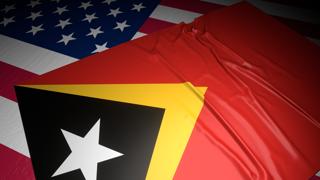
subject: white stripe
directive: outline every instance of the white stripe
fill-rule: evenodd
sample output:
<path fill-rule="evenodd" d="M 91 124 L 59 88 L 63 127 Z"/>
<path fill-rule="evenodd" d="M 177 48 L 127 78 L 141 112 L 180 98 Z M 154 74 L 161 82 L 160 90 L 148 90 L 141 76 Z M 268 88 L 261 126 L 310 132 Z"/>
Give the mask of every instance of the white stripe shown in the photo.
<path fill-rule="evenodd" d="M 40 47 L 18 40 L 0 34 L 0 61 L 2 61 L 12 65 L 26 70 L 32 72 L 36 74 L 42 74 L 58 68 L 68 64 L 76 61 L 77 59 L 68 56 Z"/>
<path fill-rule="evenodd" d="M 306 9 L 290 6 L 276 3 L 259 0 L 248 0 L 246 1 L 250 3 L 267 14 L 285 18 L 297 20 L 305 22 L 307 22 L 319 24 L 320 22 L 320 15 L 318 12 Z M 201 0 L 203 1 L 212 3 L 217 4 L 224 5 L 228 6 L 239 2 L 238 0 Z"/>
<path fill-rule="evenodd" d="M 148 35 L 146 34 L 141 32 L 137 32 L 133 37 L 132 40 L 139 38 L 143 36 Z"/>
<path fill-rule="evenodd" d="M 179 9 L 161 5 L 158 5 L 151 15 L 149 16 L 152 18 L 156 19 L 173 23 L 177 24 L 183 22 L 188 23 L 192 22 L 195 18 L 200 16 L 201 14 L 189 11 Z"/>
<path fill-rule="evenodd" d="M 0 97 L 0 115 L 1 119 L 0 124 L 0 143 L 28 157 L 30 157 L 23 127 L 17 103 L 14 102 L 1 96 Z"/>
<path fill-rule="evenodd" d="M 320 171 L 318 171 L 316 175 L 316 176 L 320 177 Z"/>

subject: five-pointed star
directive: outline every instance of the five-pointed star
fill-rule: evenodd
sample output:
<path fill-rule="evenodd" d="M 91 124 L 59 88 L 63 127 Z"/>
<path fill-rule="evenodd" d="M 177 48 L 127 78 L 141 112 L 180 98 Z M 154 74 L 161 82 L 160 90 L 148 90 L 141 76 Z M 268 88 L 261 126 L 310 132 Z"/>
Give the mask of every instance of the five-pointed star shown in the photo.
<path fill-rule="evenodd" d="M 15 5 L 13 4 L 11 5 L 7 5 L 2 9 L 0 10 L 3 11 L 6 13 L 8 13 L 10 10 L 14 10 L 15 9 Z"/>
<path fill-rule="evenodd" d="M 32 14 L 25 19 L 32 19 L 33 22 L 36 18 L 43 16 L 42 14 L 41 16 L 41 11 L 35 13 L 33 12 L 30 13 Z"/>
<path fill-rule="evenodd" d="M 101 3 L 107 3 L 109 5 L 113 2 L 117 1 L 115 0 L 105 0 Z"/>
<path fill-rule="evenodd" d="M 71 153 L 64 161 L 52 176 L 52 177 L 72 171 L 77 169 L 81 170 L 86 180 L 97 180 L 97 163 L 119 157 L 123 155 L 123 154 L 108 148 L 99 144 L 100 122 L 100 118 L 93 127 L 89 131 L 84 138 L 64 130 L 62 132 L 71 150 Z"/>
<path fill-rule="evenodd" d="M 9 18 L 3 18 L 3 19 L 0 23 L 1 24 L 5 27 L 10 23 L 12 23 L 16 21 L 12 19 L 14 19 L 14 16 L 13 16 Z"/>
<path fill-rule="evenodd" d="M 36 6 L 41 4 L 40 1 L 41 0 L 31 0 L 29 4 L 27 5 L 29 6 L 33 7 L 32 8 Z"/>
<path fill-rule="evenodd" d="M 85 11 L 88 7 L 93 6 L 91 3 L 91 1 L 89 1 L 85 3 L 83 2 L 81 2 L 81 5 L 77 8 L 83 8 Z"/>
<path fill-rule="evenodd" d="M 94 13 L 90 15 L 86 14 L 85 16 L 87 16 L 81 21 L 89 21 L 87 22 L 91 23 L 91 21 L 98 18 L 98 17 L 95 16 L 96 13 Z"/>
<path fill-rule="evenodd" d="M 68 7 L 66 6 L 62 7 L 57 7 L 56 11 L 52 12 L 54 13 L 58 13 L 60 16 L 63 12 L 70 11 L 66 8 Z"/>
<path fill-rule="evenodd" d="M 101 52 L 110 48 L 107 47 L 107 42 L 105 42 L 105 43 L 101 45 L 95 44 L 96 48 L 94 51 L 91 52 L 93 53 Z"/>
<path fill-rule="evenodd" d="M 70 33 L 72 34 L 66 35 L 62 34 L 62 39 L 57 42 L 58 43 L 63 42 L 66 46 L 69 42 L 69 41 L 77 39 L 73 37 L 72 37 L 74 33 Z"/>
<path fill-rule="evenodd" d="M 97 27 L 99 28 L 93 29 L 95 28 L 90 28 L 90 33 L 87 34 L 87 36 L 88 36 L 92 35 L 95 39 L 97 36 L 97 35 L 102 33 L 104 32 L 100 30 L 101 28 L 101 26 Z"/>
<path fill-rule="evenodd" d="M 119 8 L 115 9 L 110 9 L 110 14 L 109 12 L 108 17 L 109 15 L 113 15 L 115 18 L 118 14 L 123 13 L 123 12 L 119 10 L 121 8 Z"/>
<path fill-rule="evenodd" d="M 43 24 L 42 24 L 38 26 L 33 26 L 32 25 L 31 30 L 30 30 L 25 33 L 32 33 L 33 35 L 34 36 L 37 32 L 45 30 L 42 28 Z"/>
<path fill-rule="evenodd" d="M 147 8 L 141 4 L 144 4 L 142 3 L 138 4 L 133 4 L 133 8 L 130 10 L 137 10 L 139 12 L 142 10 L 140 9 Z"/>
<path fill-rule="evenodd" d="M 65 20 L 59 20 L 59 23 L 54 27 L 61 27 L 61 29 L 62 29 L 66 28 L 64 27 L 73 23 L 69 22 L 70 18 L 69 18 Z"/>
<path fill-rule="evenodd" d="M 117 26 L 112 29 L 119 29 L 122 33 L 124 29 L 125 28 L 131 26 L 125 23 L 127 23 L 126 19 L 125 21 L 121 22 L 123 23 L 116 22 Z"/>

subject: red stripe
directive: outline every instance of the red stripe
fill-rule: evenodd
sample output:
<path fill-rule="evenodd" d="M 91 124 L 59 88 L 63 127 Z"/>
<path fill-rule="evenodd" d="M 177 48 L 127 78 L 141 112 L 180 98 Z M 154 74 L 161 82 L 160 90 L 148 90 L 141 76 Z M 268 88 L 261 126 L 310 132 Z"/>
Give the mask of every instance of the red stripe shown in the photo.
<path fill-rule="evenodd" d="M 161 0 L 160 4 L 163 5 L 179 9 L 187 10 L 190 11 L 204 14 L 208 12 L 222 7 L 225 7 L 220 5 L 206 2 L 203 2 L 199 0 L 186 0 L 182 1 L 178 0 Z"/>
<path fill-rule="evenodd" d="M 8 148 L 1 144 L 0 145 L 0 161 L 1 159 L 0 168 L 0 179 L 7 180 L 35 180 L 35 178 L 33 172 L 32 164 L 30 158 L 27 157 L 19 153 Z"/>
<path fill-rule="evenodd" d="M 16 98 L 13 86 L 22 82 L 30 79 L 37 76 L 37 75 L 30 72 L 11 65 L 5 63 L 0 61 L 0 95 L 11 100 L 16 101 Z"/>
<path fill-rule="evenodd" d="M 168 22 L 155 19 L 151 18 L 148 18 L 140 29 L 139 31 L 144 33 L 149 34 L 151 33 L 167 27 L 169 27 L 175 24 Z"/>

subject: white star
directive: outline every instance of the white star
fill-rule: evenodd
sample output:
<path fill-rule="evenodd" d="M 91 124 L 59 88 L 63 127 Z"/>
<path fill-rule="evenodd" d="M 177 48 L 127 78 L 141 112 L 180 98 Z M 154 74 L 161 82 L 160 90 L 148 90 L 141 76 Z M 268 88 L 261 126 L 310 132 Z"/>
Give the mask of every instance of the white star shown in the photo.
<path fill-rule="evenodd" d="M 42 24 L 38 26 L 33 26 L 32 25 L 31 30 L 30 30 L 25 33 L 32 33 L 33 35 L 34 36 L 37 32 L 45 30 L 42 28 L 43 24 Z"/>
<path fill-rule="evenodd" d="M 81 21 L 89 21 L 87 22 L 91 23 L 91 21 L 98 18 L 98 17 L 95 16 L 96 13 L 94 13 L 90 15 L 86 14 L 85 16 L 87 16 Z"/>
<path fill-rule="evenodd" d="M 105 0 L 101 3 L 107 3 L 109 5 L 113 2 L 117 1 L 115 0 Z"/>
<path fill-rule="evenodd" d="M 93 53 L 101 52 L 110 48 L 107 47 L 107 42 L 101 45 L 95 44 L 96 48 L 94 51 L 91 52 Z"/>
<path fill-rule="evenodd" d="M 33 22 L 36 18 L 43 16 L 42 14 L 41 16 L 41 11 L 35 13 L 33 12 L 30 13 L 32 14 L 25 19 L 32 19 Z"/>
<path fill-rule="evenodd" d="M 73 37 L 72 37 L 74 33 L 72 33 L 68 35 L 63 35 L 62 33 L 62 39 L 57 42 L 58 43 L 63 42 L 66 46 L 69 42 L 69 41 L 77 39 Z"/>
<path fill-rule="evenodd" d="M 31 0 L 29 4 L 27 5 L 29 6 L 33 7 L 32 8 L 36 6 L 41 4 L 40 1 L 41 0 Z"/>
<path fill-rule="evenodd" d="M 14 19 L 14 15 L 13 17 L 7 18 L 3 18 L 3 22 L 2 20 L 0 23 L 1 24 L 5 27 L 10 23 L 12 23 L 16 21 L 12 19 Z"/>
<path fill-rule="evenodd" d="M 97 35 L 102 33 L 104 32 L 100 30 L 101 28 L 101 26 L 97 27 L 99 28 L 93 29 L 95 28 L 90 28 L 90 33 L 89 33 L 85 36 L 89 36 L 92 35 L 95 39 L 97 36 Z"/>
<path fill-rule="evenodd" d="M 89 0 L 88 2 L 84 3 L 85 2 L 81 2 L 81 5 L 77 8 L 83 8 L 85 11 L 88 7 L 93 6 Z"/>
<path fill-rule="evenodd" d="M 86 180 L 97 180 L 97 163 L 116 158 L 122 156 L 123 154 L 108 148 L 99 144 L 100 120 L 100 118 L 93 127 L 89 131 L 84 138 L 64 130 L 62 132 L 71 150 L 71 153 L 64 161 L 52 176 L 52 177 L 72 171 L 79 169 L 81 170 Z"/>
<path fill-rule="evenodd" d="M 69 22 L 70 18 L 69 19 L 63 20 L 59 20 L 59 23 L 54 27 L 61 27 L 61 29 L 62 29 L 66 28 L 64 27 L 71 24 L 73 24 Z"/>
<path fill-rule="evenodd" d="M 126 19 L 125 21 L 121 22 L 123 23 L 116 22 L 117 26 L 112 29 L 120 29 L 121 32 L 125 31 L 124 30 L 124 28 L 131 26 L 125 23 L 127 23 Z"/>
<path fill-rule="evenodd" d="M 109 15 L 113 15 L 115 18 L 118 14 L 123 13 L 123 12 L 119 10 L 121 8 L 119 8 L 115 9 L 110 9 L 110 14 L 109 12 L 108 17 Z"/>
<path fill-rule="evenodd" d="M 139 12 L 142 10 L 140 9 L 146 8 L 146 7 L 142 5 L 142 3 L 138 4 L 137 6 L 137 4 L 133 4 L 133 8 L 130 10 L 137 10 Z"/>
<path fill-rule="evenodd" d="M 57 7 L 56 11 L 52 12 L 54 13 L 58 13 L 60 16 L 63 12 L 70 11 L 66 8 L 68 7 L 66 6 L 63 7 L 59 8 L 61 7 Z"/>
<path fill-rule="evenodd" d="M 15 5 L 13 4 L 11 5 L 7 5 L 2 9 L 0 10 L 3 11 L 6 13 L 10 11 L 10 10 L 14 10 L 15 9 Z"/>

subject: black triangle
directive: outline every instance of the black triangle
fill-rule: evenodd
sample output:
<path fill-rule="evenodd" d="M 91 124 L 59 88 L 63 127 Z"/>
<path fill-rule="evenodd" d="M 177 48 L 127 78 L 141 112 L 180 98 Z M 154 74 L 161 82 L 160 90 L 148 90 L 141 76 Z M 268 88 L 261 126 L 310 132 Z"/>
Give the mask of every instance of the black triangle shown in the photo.
<path fill-rule="evenodd" d="M 29 148 L 35 173 L 37 179 L 70 180 L 76 179 L 78 180 L 85 179 L 80 170 L 70 172 L 51 178 L 52 175 L 71 152 L 71 151 L 61 131 L 63 129 L 79 136 L 84 137 L 94 124 L 100 119 L 100 144 L 114 150 L 125 154 L 124 156 L 99 163 L 98 168 L 97 180 L 107 179 L 118 180 L 140 180 L 145 179 L 163 115 L 164 109 L 92 98 L 34 89 L 22 87 L 16 87 L 17 97 Z"/>

